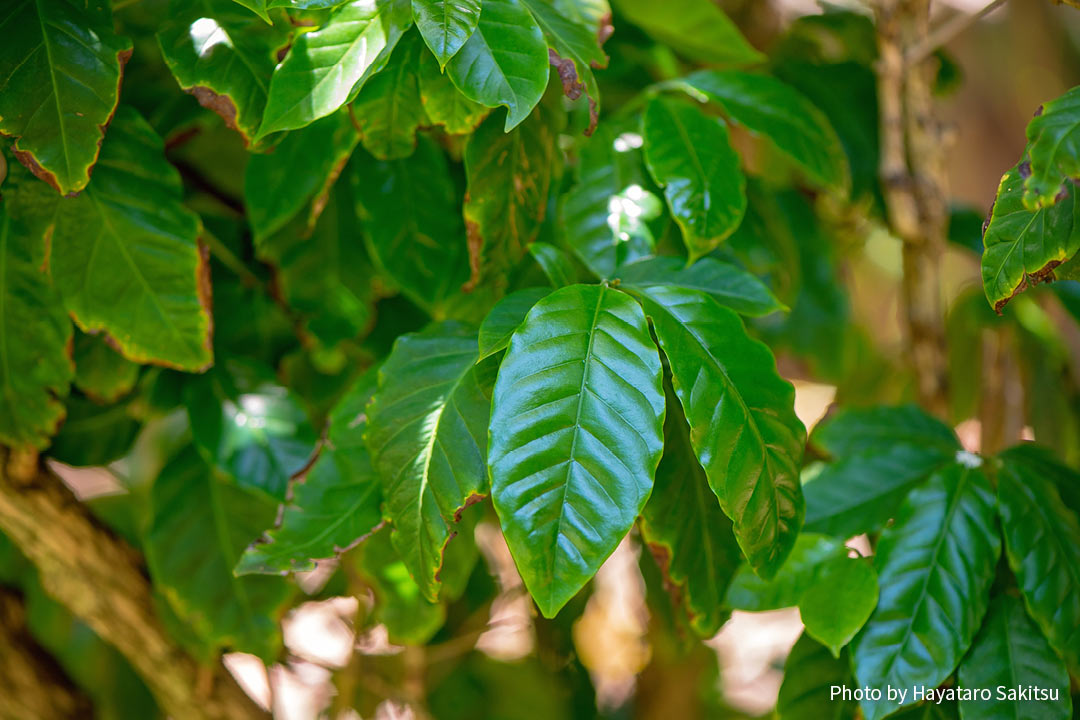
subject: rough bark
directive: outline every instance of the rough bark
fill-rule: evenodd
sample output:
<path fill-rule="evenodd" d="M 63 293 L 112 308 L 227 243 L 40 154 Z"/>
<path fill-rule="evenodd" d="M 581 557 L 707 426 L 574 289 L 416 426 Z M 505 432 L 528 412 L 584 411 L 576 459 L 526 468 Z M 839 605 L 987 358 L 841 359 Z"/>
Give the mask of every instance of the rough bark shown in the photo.
<path fill-rule="evenodd" d="M 75 688 L 54 659 L 33 640 L 25 625 L 25 610 L 21 597 L 13 591 L 0 588 L 0 699 L 0 720 L 66 720 L 93 716 L 90 700 Z"/>
<path fill-rule="evenodd" d="M 36 566 L 45 590 L 122 653 L 148 686 L 164 712 L 177 720 L 239 720 L 265 717 L 264 713 L 246 696 L 220 663 L 214 673 L 209 691 L 199 692 L 200 666 L 178 646 L 161 625 L 153 609 L 151 586 L 143 571 L 140 555 L 98 523 L 55 475 L 38 465 L 36 458 L 28 459 L 0 449 L 0 528 Z"/>

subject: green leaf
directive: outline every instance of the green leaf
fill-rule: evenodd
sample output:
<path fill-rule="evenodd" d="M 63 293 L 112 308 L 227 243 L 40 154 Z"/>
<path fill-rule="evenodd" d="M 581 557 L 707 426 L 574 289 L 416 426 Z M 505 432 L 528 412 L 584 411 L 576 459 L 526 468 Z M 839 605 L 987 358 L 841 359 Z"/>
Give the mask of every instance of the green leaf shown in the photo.
<path fill-rule="evenodd" d="M 749 565 L 743 564 L 735 575 L 724 599 L 724 604 L 733 609 L 751 612 L 761 612 L 797 606 L 805 592 L 815 584 L 826 563 L 836 558 L 845 559 L 848 552 L 841 542 L 814 533 L 801 533 L 796 540 L 791 552 L 773 578 L 765 579 L 757 575 Z"/>
<path fill-rule="evenodd" d="M 800 615 L 808 634 L 827 646 L 835 657 L 839 657 L 841 649 L 849 643 L 868 620 L 876 606 L 879 595 L 877 574 L 869 562 L 860 558 L 839 557 L 831 559 L 822 566 L 815 582 L 803 594 L 799 603 Z"/>
<path fill-rule="evenodd" d="M 629 530 L 649 496 L 662 449 L 663 398 L 660 361 L 639 306 L 625 294 L 604 286 L 575 285 L 558 290 L 536 304 L 513 336 L 499 371 L 493 398 L 489 457 L 493 498 L 506 540 L 525 584 L 545 618 L 553 616 L 584 586 Z"/>
<path fill-rule="evenodd" d="M 655 287 L 674 287 L 697 290 L 709 294 L 721 304 L 747 316 L 758 317 L 787 309 L 758 278 L 735 265 L 707 257 L 701 259 L 689 266 L 679 258 L 659 256 L 643 258 L 619 268 L 618 276 L 624 286 L 640 289 Z"/>
<path fill-rule="evenodd" d="M 768 137 L 783 154 L 799 168 L 814 186 L 833 189 L 846 195 L 850 188 L 850 175 L 846 155 L 838 137 L 825 115 L 797 90 L 771 76 L 737 71 L 701 70 L 673 83 L 695 97 L 719 104 L 728 117 L 753 132 Z"/>
<path fill-rule="evenodd" d="M 426 599 L 393 545 L 390 531 L 377 532 L 361 546 L 359 565 L 362 575 L 371 585 L 375 598 L 374 620 L 385 625 L 391 642 L 418 645 L 426 643 L 443 625 L 446 614 L 445 605 Z"/>
<path fill-rule="evenodd" d="M 232 0 L 238 4 L 249 9 L 268 23 L 272 22 L 267 10 L 278 8 L 286 8 L 300 10 L 307 10 L 330 9 L 347 3 L 350 0 Z"/>
<path fill-rule="evenodd" d="M 246 145 L 250 145 L 261 122 L 276 61 L 276 52 L 289 42 L 288 24 L 269 25 L 240 9 L 232 0 L 171 0 L 167 19 L 156 36 L 163 58 L 182 89 L 196 97 L 200 104 L 220 115 L 227 126 L 239 132 Z"/>
<path fill-rule="evenodd" d="M 960 716 L 965 720 L 1010 720 L 1023 717 L 1035 720 L 1067 720 L 1072 717 L 1072 703 L 1069 693 L 1070 680 L 1066 667 L 1049 645 L 1039 629 L 1028 616 L 1020 600 L 1003 594 L 994 599 L 983 627 L 969 653 L 959 667 L 958 680 L 961 687 L 993 689 L 992 700 L 960 700 Z M 1051 691 L 1057 690 L 1059 700 L 1022 699 L 1016 694 L 1017 689 L 1028 689 L 1032 686 Z"/>
<path fill-rule="evenodd" d="M 939 686 L 955 669 L 979 629 L 988 604 L 988 594 L 1000 553 L 1000 541 L 994 526 L 994 496 L 982 470 L 957 463 L 938 471 L 923 485 L 913 491 L 897 514 L 896 523 L 884 530 L 876 548 L 875 565 L 879 575 L 880 597 L 876 610 L 853 643 L 854 671 L 859 686 L 906 688 Z M 883 694 L 881 701 L 864 700 L 861 705 L 867 720 L 878 720 L 901 707 Z"/>
<path fill-rule="evenodd" d="M 551 283 L 553 287 L 558 288 L 577 283 L 577 271 L 569 257 L 559 248 L 549 243 L 536 241 L 529 246 L 529 251 Z"/>
<path fill-rule="evenodd" d="M 434 56 L 422 52 L 418 68 L 419 93 L 428 124 L 433 125 L 441 125 L 448 134 L 458 134 L 471 133 L 492 110 L 469 99 L 458 90 L 446 73 L 443 72 Z"/>
<path fill-rule="evenodd" d="M 828 649 L 813 640 L 808 634 L 804 633 L 794 645 L 784 665 L 783 681 L 780 687 L 776 710 L 779 720 L 839 720 L 855 717 L 854 703 L 833 698 L 833 688 L 850 686 L 852 678 L 848 658 L 835 658 Z"/>
<path fill-rule="evenodd" d="M 73 357 L 75 364 L 74 385 L 89 397 L 101 403 L 109 403 L 114 402 L 131 391 L 137 382 L 140 369 L 138 365 L 129 361 L 110 347 L 102 336 L 77 333 L 74 339 Z"/>
<path fill-rule="evenodd" d="M 901 405 L 864 408 L 844 408 L 833 414 L 817 427 L 810 442 L 837 459 L 861 453 L 883 452 L 900 445 L 922 449 L 924 453 L 951 459 L 961 447 L 950 427 L 915 405 Z"/>
<path fill-rule="evenodd" d="M 592 68 L 607 68 L 608 58 L 601 47 L 597 33 L 585 23 L 577 22 L 565 15 L 552 0 L 522 0 L 523 4 L 529 9 L 542 30 L 550 48 L 550 61 L 556 67 L 565 95 L 571 99 L 579 99 L 583 89 L 588 94 L 590 121 L 584 134 L 591 135 L 597 126 L 600 103 L 599 89 Z"/>
<path fill-rule="evenodd" d="M 400 37 L 412 22 L 408 0 L 356 0 L 335 10 L 319 30 L 298 36 L 283 61 L 276 68 L 271 79 L 264 116 L 257 135 L 259 140 L 273 132 L 299 128 L 332 113 L 354 97 L 369 78 L 384 67 Z"/>
<path fill-rule="evenodd" d="M 600 278 L 609 279 L 615 276 L 617 267 L 652 253 L 654 241 L 644 221 L 629 227 L 626 209 L 631 209 L 635 217 L 642 220 L 651 219 L 647 201 L 656 198 L 642 188 L 646 181 L 640 150 L 641 136 L 635 133 L 617 134 L 605 123 L 592 138 L 581 147 L 576 186 L 562 197 L 561 218 L 565 240 L 588 268 Z"/>
<path fill-rule="evenodd" d="M 504 131 L 508 132 L 522 122 L 539 102 L 547 86 L 549 70 L 547 46 L 540 26 L 520 0 L 485 0 L 476 30 L 448 63 L 447 70 L 452 81 L 465 96 L 488 107 L 506 106 L 507 110 Z"/>
<path fill-rule="evenodd" d="M 672 587 L 673 599 L 681 602 L 693 628 L 702 638 L 709 638 L 716 634 L 726 618 L 723 603 L 724 595 L 740 563 L 741 555 L 733 534 L 731 521 L 724 514 L 710 489 L 705 474 L 693 452 L 688 425 L 671 390 L 666 391 L 667 411 L 664 426 L 664 452 L 656 472 L 653 492 L 642 513 L 641 537 L 658 561 Z"/>
<path fill-rule="evenodd" d="M 337 179 L 360 138 L 345 112 L 339 112 L 300 130 L 287 134 L 271 153 L 251 155 L 244 176 L 244 206 L 258 246 L 261 241 L 280 230 L 306 207 L 311 207 L 305 224 L 309 229 L 314 226 L 330 188 Z"/>
<path fill-rule="evenodd" d="M 774 358 L 766 346 L 748 336 L 738 316 L 701 291 L 659 286 L 641 290 L 645 308 L 672 370 L 673 383 L 690 424 L 693 447 L 725 512 L 734 522 L 735 536 L 753 568 L 765 578 L 774 575 L 792 548 L 802 522 L 804 510 L 798 471 L 805 443 L 805 429 L 794 413 L 794 388 L 776 373 Z"/>
<path fill-rule="evenodd" d="M 524 321 L 528 313 L 537 302 L 552 292 L 551 288 L 528 288 L 510 294 L 503 298 L 492 308 L 484 319 L 479 330 L 479 358 L 483 359 L 503 350 L 508 346 L 512 335 Z"/>
<path fill-rule="evenodd" d="M 328 433 L 318 458 L 301 480 L 292 485 L 292 498 L 284 505 L 278 525 L 267 532 L 265 541 L 248 547 L 235 569 L 237 575 L 256 573 L 270 574 L 314 570 L 317 560 L 337 556 L 372 533 L 381 522 L 381 486 L 374 472 L 363 436 L 366 430 L 366 407 L 375 390 L 376 372 L 367 371 L 331 412 Z"/>
<path fill-rule="evenodd" d="M 697 107 L 686 102 L 662 98 L 656 98 L 649 102 L 644 116 L 645 158 L 647 166 L 655 181 L 664 187 L 667 203 L 680 228 L 692 262 L 713 250 L 738 227 L 746 210 L 746 181 L 741 171 L 739 157 L 731 146 L 727 130 L 719 121 L 706 115 Z"/>
<path fill-rule="evenodd" d="M 100 405 L 79 395 L 73 395 L 67 399 L 67 410 L 65 419 L 49 450 L 49 456 L 66 464 L 79 467 L 107 465 L 123 457 L 130 450 L 141 425 L 129 412 L 128 404 Z"/>
<path fill-rule="evenodd" d="M 41 268 L 45 260 L 44 244 L 39 235 L 26 226 L 5 189 L 5 197 L 0 203 L 0 442 L 15 446 L 28 445 L 45 448 L 66 414 L 62 399 L 67 393 L 74 371 L 68 349 L 72 336 L 72 328 L 56 292 Z"/>
<path fill-rule="evenodd" d="M 402 291 L 409 299 L 431 314 L 437 314 L 447 298 L 458 292 L 469 276 L 468 255 L 460 209 L 460 200 L 445 156 L 436 143 L 427 137 L 421 137 L 414 154 L 409 158 L 389 162 L 358 159 L 354 192 L 366 218 L 364 235 L 371 256 L 378 266 Z"/>
<path fill-rule="evenodd" d="M 1031 211 L 1023 204 L 1023 177 L 1018 166 L 1011 169 L 1002 177 L 990 218 L 983 237 L 982 276 L 984 290 L 990 303 L 998 313 L 1018 293 L 1031 286 L 1053 278 L 1053 269 L 1077 253 L 1080 248 L 1080 223 L 1076 220 L 1080 209 L 1080 196 L 1070 185 L 1065 188 L 1065 196 L 1054 206 Z"/>
<path fill-rule="evenodd" d="M 416 148 L 416 130 L 424 121 L 424 112 L 420 99 L 417 68 L 422 47 L 415 33 L 407 32 L 384 68 L 372 76 L 365 89 L 351 106 L 360 129 L 363 145 L 373 156 L 384 160 L 408 157 Z"/>
<path fill-rule="evenodd" d="M 436 601 L 439 591 L 439 575 L 446 545 L 453 536 L 462 509 L 487 493 L 486 453 L 489 406 L 484 369 L 476 367 L 477 341 L 476 331 L 457 323 L 445 322 L 418 333 L 401 336 L 379 373 L 378 389 L 369 408 L 368 443 L 376 470 L 381 477 L 386 504 L 385 512 L 393 527 L 391 540 L 426 599 Z"/>
<path fill-rule="evenodd" d="M 1030 175 L 1025 179 L 1023 201 L 1025 206 L 1033 210 L 1050 207 L 1058 201 L 1063 184 L 1068 180 L 1080 179 L 1080 88 L 1073 88 L 1057 98 L 1040 106 L 1035 116 L 1029 123 L 1026 130 L 1030 163 Z"/>
<path fill-rule="evenodd" d="M 1065 660 L 1072 672 L 1080 672 L 1080 521 L 1075 513 L 1064 505 L 1054 483 L 1014 449 L 1001 454 L 1002 466 L 998 474 L 998 503 L 1009 564 L 1018 582 L 1028 611 L 1052 646 Z"/>
<path fill-rule="evenodd" d="M 481 0 L 412 0 L 412 11 L 417 27 L 441 68 L 458 52 L 475 31 L 481 15 Z"/>
<path fill-rule="evenodd" d="M 269 500 L 233 485 L 206 465 L 190 446 L 174 458 L 155 480 L 151 493 L 152 521 L 144 546 L 155 588 L 160 589 L 202 649 L 207 660 L 216 656 L 219 648 L 252 653 L 269 662 L 277 656 L 281 641 L 277 622 L 291 590 L 282 577 L 235 577 L 232 571 L 245 547 L 274 521 L 276 506 Z"/>
<path fill-rule="evenodd" d="M 115 35 L 108 12 L 96 13 L 64 0 L 21 0 L 9 5 L 0 24 L 0 88 L 0 135 L 16 136 L 14 153 L 33 173 L 64 195 L 81 191 L 88 183 L 107 127 L 117 107 L 123 67 L 132 50 L 131 40 Z"/>
<path fill-rule="evenodd" d="M 162 140 L 135 110 L 120 106 L 94 171 L 94 181 L 78 197 L 62 200 L 58 205 L 50 259 L 51 274 L 69 312 L 84 332 L 106 331 L 128 360 L 155 363 L 190 371 L 204 370 L 212 361 L 210 333 L 208 266 L 197 242 L 200 229 L 199 218 L 182 204 L 182 187 L 178 172 L 165 160 Z"/>
<path fill-rule="evenodd" d="M 748 43 L 735 25 L 716 4 L 708 0 L 668 0 L 660 4 L 654 0 L 615 0 L 614 4 L 620 15 L 644 30 L 657 42 L 670 46 L 693 60 L 728 65 L 747 65 L 761 62 L 766 58 Z"/>
<path fill-rule="evenodd" d="M 556 158 L 556 128 L 538 112 L 512 131 L 504 134 L 496 117 L 489 117 L 473 134 L 466 147 L 464 157 L 468 189 L 464 209 L 473 267 L 470 286 L 479 281 L 480 274 L 490 266 L 499 271 L 518 261 L 537 234 L 546 213 Z"/>

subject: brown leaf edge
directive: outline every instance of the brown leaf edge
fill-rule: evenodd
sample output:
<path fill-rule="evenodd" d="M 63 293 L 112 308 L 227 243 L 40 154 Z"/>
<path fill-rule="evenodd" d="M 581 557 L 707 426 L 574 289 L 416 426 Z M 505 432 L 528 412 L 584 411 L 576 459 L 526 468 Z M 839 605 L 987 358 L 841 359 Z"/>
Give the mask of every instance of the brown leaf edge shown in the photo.
<path fill-rule="evenodd" d="M 549 62 L 551 66 L 555 67 L 563 88 L 564 95 L 571 100 L 578 100 L 587 90 L 579 78 L 575 62 L 571 59 L 561 57 L 554 48 L 549 48 Z M 590 122 L 583 134 L 590 136 L 594 133 L 598 123 L 598 113 L 597 100 L 590 95 L 588 98 Z"/>

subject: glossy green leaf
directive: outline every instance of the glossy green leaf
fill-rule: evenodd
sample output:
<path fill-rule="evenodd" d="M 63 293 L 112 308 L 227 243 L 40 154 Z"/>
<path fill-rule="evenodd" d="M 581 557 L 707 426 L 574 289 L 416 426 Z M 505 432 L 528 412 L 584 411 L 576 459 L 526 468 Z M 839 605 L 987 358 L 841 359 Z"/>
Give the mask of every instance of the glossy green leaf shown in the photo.
<path fill-rule="evenodd" d="M 676 287 L 696 290 L 709 294 L 723 305 L 744 315 L 756 317 L 787 309 L 775 296 L 770 289 L 755 276 L 733 264 L 706 257 L 688 266 L 683 260 L 673 257 L 659 256 L 644 258 L 621 267 L 617 275 L 624 286 L 642 289 L 653 287 Z"/>
<path fill-rule="evenodd" d="M 649 215 L 645 207 L 648 197 L 643 187 L 647 183 L 640 150 L 641 138 L 637 133 L 618 134 L 605 123 L 581 149 L 577 173 L 577 185 L 562 197 L 561 217 L 565 240 L 587 267 L 600 278 L 609 279 L 615 276 L 617 267 L 651 253 L 654 242 L 646 224 L 642 223 L 632 228 L 622 228 L 622 220 L 629 208 L 637 218 Z"/>
<path fill-rule="evenodd" d="M 369 408 L 368 442 L 386 501 L 386 515 L 392 524 L 391 540 L 426 599 L 436 601 L 439 591 L 439 574 L 446 545 L 453 536 L 462 509 L 489 491 L 485 461 L 489 404 L 484 370 L 476 367 L 477 339 L 475 330 L 450 321 L 400 338 L 379 373 L 378 389 Z"/>
<path fill-rule="evenodd" d="M 664 426 L 664 452 L 656 472 L 653 492 L 642 513 L 641 530 L 642 538 L 659 562 L 667 579 L 674 587 L 673 596 L 680 599 L 693 628 L 701 637 L 708 638 L 716 634 L 726 618 L 723 603 L 725 593 L 741 561 L 741 555 L 733 533 L 731 522 L 723 512 L 691 447 L 689 427 L 670 388 L 666 394 L 666 416 Z"/>
<path fill-rule="evenodd" d="M 1023 201 L 1023 177 L 1018 166 L 1011 169 L 1002 177 L 989 221 L 983 236 L 982 277 L 984 290 L 991 305 L 999 312 L 1012 297 L 1026 288 L 1052 278 L 1054 267 L 1075 255 L 1080 248 L 1080 223 L 1077 218 L 1080 208 L 1080 198 L 1071 185 L 1066 188 L 1065 195 L 1056 205 L 1034 211 L 1028 210 Z"/>
<path fill-rule="evenodd" d="M 412 9 L 414 20 L 426 44 L 442 68 L 458 52 L 475 31 L 481 15 L 481 0 L 412 0 Z"/>
<path fill-rule="evenodd" d="M 350 0 L 232 0 L 236 3 L 251 10 L 268 23 L 272 22 L 268 11 L 277 8 L 285 8 L 301 10 L 311 10 L 328 9 L 346 4 Z"/>
<path fill-rule="evenodd" d="M 152 522 L 144 543 L 154 587 L 162 591 L 173 609 L 208 658 L 215 657 L 219 648 L 252 653 L 268 662 L 275 658 L 282 642 L 277 621 L 291 590 L 282 577 L 235 577 L 232 571 L 245 547 L 273 522 L 276 508 L 269 500 L 241 489 L 216 473 L 202 461 L 192 447 L 175 456 L 156 479 L 151 493 Z"/>
<path fill-rule="evenodd" d="M 725 126 L 688 102 L 657 98 L 648 103 L 644 119 L 644 153 L 647 166 L 655 181 L 664 187 L 668 206 L 683 232 L 683 237 L 692 261 L 712 251 L 738 227 L 746 210 L 746 180 L 741 171 L 739 158 L 732 147 Z"/>
<path fill-rule="evenodd" d="M 437 313 L 446 299 L 459 291 L 469 277 L 468 252 L 460 209 L 460 200 L 445 156 L 436 143 L 427 137 L 421 137 L 414 154 L 408 158 L 392 161 L 358 161 L 356 168 L 355 195 L 365 216 L 364 229 L 370 255 L 379 267 L 409 299 L 430 313 Z"/>
<path fill-rule="evenodd" d="M 239 132 L 247 145 L 251 143 L 261 122 L 276 61 L 276 52 L 287 45 L 289 38 L 288 24 L 269 25 L 241 9 L 231 0 L 171 0 L 166 21 L 156 35 L 163 57 L 182 89 L 191 94 L 205 107 L 219 114 L 227 126 Z"/>
<path fill-rule="evenodd" d="M 418 69 L 419 93 L 428 125 L 441 125 L 448 134 L 460 134 L 472 132 L 492 110 L 471 100 L 460 92 L 446 73 L 440 68 L 436 59 L 428 53 L 421 53 Z"/>
<path fill-rule="evenodd" d="M 470 138 L 464 156 L 468 190 L 464 213 L 473 261 L 473 281 L 489 266 L 499 271 L 518 261 L 537 234 L 546 213 L 556 158 L 556 128 L 538 112 L 510 133 L 503 133 L 497 116 L 490 116 Z"/>
<path fill-rule="evenodd" d="M 506 132 L 521 124 L 539 102 L 547 86 L 549 70 L 547 46 L 541 29 L 532 15 L 522 4 L 521 0 L 485 0 L 476 30 L 447 64 L 447 71 L 453 82 L 466 97 L 489 107 L 505 106 L 507 110 L 504 128 Z"/>
<path fill-rule="evenodd" d="M 501 351 L 507 347 L 513 334 L 525 319 L 528 313 L 537 302 L 551 293 L 551 288 L 528 288 L 510 294 L 503 298 L 492 308 L 484 319 L 479 330 L 479 357 L 482 359 Z"/>
<path fill-rule="evenodd" d="M 922 449 L 925 453 L 951 459 L 961 447 L 951 428 L 915 405 L 901 405 L 864 408 L 843 408 L 832 414 L 816 428 L 810 442 L 835 458 L 841 458 L 861 453 L 881 452 L 900 445 Z"/>
<path fill-rule="evenodd" d="M 836 699 L 833 695 L 833 687 L 850 686 L 852 679 L 848 657 L 835 658 L 829 650 L 804 633 L 796 643 L 785 661 L 783 679 L 779 692 L 776 710 L 779 720 L 845 720 L 855 716 L 855 703 Z"/>
<path fill-rule="evenodd" d="M 995 530 L 993 490 L 981 469 L 955 463 L 939 471 L 910 495 L 898 513 L 895 523 L 883 532 L 876 549 L 875 564 L 879 576 L 880 596 L 876 610 L 853 644 L 854 670 L 859 686 L 906 688 L 939 686 L 955 669 L 981 625 L 1000 552 L 1000 540 Z M 899 703 L 883 695 L 881 701 L 865 700 L 861 704 L 867 720 L 877 720 L 899 709 Z"/>
<path fill-rule="evenodd" d="M 137 112 L 126 106 L 119 107 L 94 171 L 94 183 L 77 197 L 59 202 L 53 234 L 49 268 L 66 307 L 81 329 L 87 332 L 106 331 L 128 360 L 150 362 L 186 370 L 202 370 L 211 364 L 208 267 L 196 241 L 200 231 L 199 218 L 182 204 L 180 174 L 165 160 L 162 140 Z"/>
<path fill-rule="evenodd" d="M 58 295 L 41 269 L 44 259 L 44 243 L 19 216 L 6 193 L 0 204 L 0 442 L 14 446 L 29 445 L 43 449 L 65 416 L 65 408 L 61 399 L 67 394 L 74 370 L 68 350 L 72 329 Z"/>
<path fill-rule="evenodd" d="M 66 0 L 16 0 L 6 8 L 0 27 L 0 134 L 17 137 L 14 152 L 24 164 L 61 194 L 76 193 L 87 186 L 107 127 L 117 107 L 123 67 L 132 50 L 131 41 L 114 34 L 109 13 L 98 13 Z"/>
<path fill-rule="evenodd" d="M 765 578 L 774 575 L 792 548 L 802 522 L 804 510 L 798 471 L 805 443 L 805 429 L 794 413 L 794 388 L 776 373 L 774 358 L 766 346 L 750 338 L 737 315 L 700 291 L 658 286 L 641 290 L 645 307 L 671 368 L 674 386 L 689 421 L 694 449 L 725 512 L 734 522 L 735 536 L 752 567 Z"/>
<path fill-rule="evenodd" d="M 728 117 L 753 132 L 769 138 L 781 152 L 801 170 L 813 185 L 847 193 L 850 185 L 850 175 L 846 156 L 839 138 L 824 114 L 794 88 L 771 76 L 734 71 L 702 70 L 674 83 L 695 97 L 719 104 Z"/>
<path fill-rule="evenodd" d="M 861 558 L 838 557 L 827 561 L 821 568 L 815 581 L 803 594 L 799 602 L 800 615 L 808 634 L 829 648 L 835 657 L 839 657 L 841 649 L 849 643 L 868 620 L 876 606 L 879 597 L 878 578 L 870 562 Z"/>
<path fill-rule="evenodd" d="M 663 399 L 660 361 L 641 310 L 631 298 L 606 286 L 575 285 L 558 290 L 536 304 L 513 336 L 499 372 L 493 395 L 489 457 L 493 499 L 506 539 L 524 583 L 545 617 L 552 617 L 584 586 L 629 530 L 649 496 L 662 448 Z"/>
<path fill-rule="evenodd" d="M 74 384 L 84 393 L 98 402 L 109 403 L 117 400 L 131 391 L 139 377 L 139 366 L 127 360 L 110 346 L 102 336 L 79 333 L 74 337 L 73 358 L 75 365 Z"/>
<path fill-rule="evenodd" d="M 244 203 L 247 216 L 254 233 L 256 244 L 281 229 L 304 209 L 308 208 L 307 227 L 313 227 L 321 210 L 325 205 L 325 199 L 360 138 L 345 112 L 339 112 L 300 130 L 290 133 L 268 154 L 250 156 L 244 177 Z"/>
<path fill-rule="evenodd" d="M 749 565 L 743 564 L 735 576 L 723 602 L 732 609 L 754 612 L 759 612 L 797 606 L 805 592 L 816 583 L 825 565 L 831 560 L 847 558 L 847 551 L 841 542 L 813 533 L 800 533 L 789 555 L 774 577 L 765 579 L 757 575 Z"/>
<path fill-rule="evenodd" d="M 963 687 L 992 689 L 992 700 L 961 700 L 959 704 L 960 716 L 963 720 L 1013 720 L 1018 717 L 1034 720 L 1067 720 L 1072 717 L 1072 703 L 1069 693 L 1070 680 L 1066 667 L 1049 645 L 1039 629 L 1028 616 L 1021 601 L 1008 595 L 999 595 L 992 603 L 983 627 L 970 651 L 959 667 L 958 682 Z M 1021 699 L 1015 691 L 1033 686 L 1050 691 L 1057 691 L 1058 700 Z"/>
<path fill-rule="evenodd" d="M 724 12 L 710 0 L 671 0 L 661 3 L 650 0 L 614 0 L 615 7 L 623 17 L 644 30 L 658 42 L 668 45 L 692 59 L 705 62 L 739 66 L 760 63 L 765 57 L 751 46 Z"/>
<path fill-rule="evenodd" d="M 422 45 L 415 33 L 405 34 L 384 68 L 373 75 L 351 107 L 365 148 L 376 157 L 383 160 L 407 157 L 414 151 L 416 144 L 416 131 L 424 121 L 424 111 L 421 104 L 417 69 Z"/>
<path fill-rule="evenodd" d="M 299 128 L 332 113 L 354 97 L 368 79 L 384 67 L 401 36 L 411 23 L 411 12 L 408 0 L 355 0 L 335 10 L 323 25 L 316 31 L 299 35 L 271 78 L 266 106 L 258 134 L 259 139 L 273 132 Z"/>
<path fill-rule="evenodd" d="M 375 598 L 374 619 L 386 626 L 390 642 L 409 644 L 424 644 L 443 626 L 446 614 L 445 605 L 426 599 L 391 541 L 390 531 L 378 532 L 364 543 L 360 551 L 360 568 L 362 575 L 371 585 Z"/>
<path fill-rule="evenodd" d="M 529 252 L 548 278 L 554 288 L 558 288 L 577 283 L 577 271 L 571 259 L 559 248 L 549 243 L 537 241 L 529 245 Z"/>
<path fill-rule="evenodd" d="M 1073 672 L 1080 672 L 1080 533 L 1080 520 L 1075 512 L 1064 506 L 1053 482 L 1017 452 L 1011 450 L 1001 455 L 1002 466 L 998 474 L 998 504 L 1009 564 L 1016 577 L 1028 611 L 1052 646 L 1066 661 Z"/>
<path fill-rule="evenodd" d="M 1030 173 L 1025 179 L 1023 200 L 1026 207 L 1033 209 L 1050 207 L 1057 202 L 1064 183 L 1068 180 L 1080 179 L 1080 88 L 1073 88 L 1057 98 L 1040 106 L 1036 115 L 1028 124 L 1026 132 L 1029 145 Z"/>
<path fill-rule="evenodd" d="M 317 460 L 299 482 L 292 484 L 292 496 L 282 509 L 280 522 L 266 533 L 265 541 L 248 547 L 235 569 L 236 574 L 295 572 L 315 569 L 318 560 L 337 556 L 373 532 L 381 522 L 381 486 L 374 472 L 363 436 L 367 427 L 366 407 L 375 389 L 376 371 L 368 371 L 350 390 L 331 413 L 328 431 Z"/>

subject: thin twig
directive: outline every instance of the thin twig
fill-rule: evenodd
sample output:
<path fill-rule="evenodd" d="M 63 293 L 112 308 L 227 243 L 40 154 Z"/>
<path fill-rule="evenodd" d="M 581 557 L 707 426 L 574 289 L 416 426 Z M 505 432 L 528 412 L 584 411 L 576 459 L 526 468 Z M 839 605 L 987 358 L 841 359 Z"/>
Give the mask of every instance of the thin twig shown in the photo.
<path fill-rule="evenodd" d="M 959 13 L 954 16 L 931 32 L 927 38 L 908 51 L 905 56 L 905 65 L 910 66 L 920 63 L 939 48 L 947 44 L 958 35 L 1004 4 L 1008 0 L 994 0 L 975 13 Z"/>

